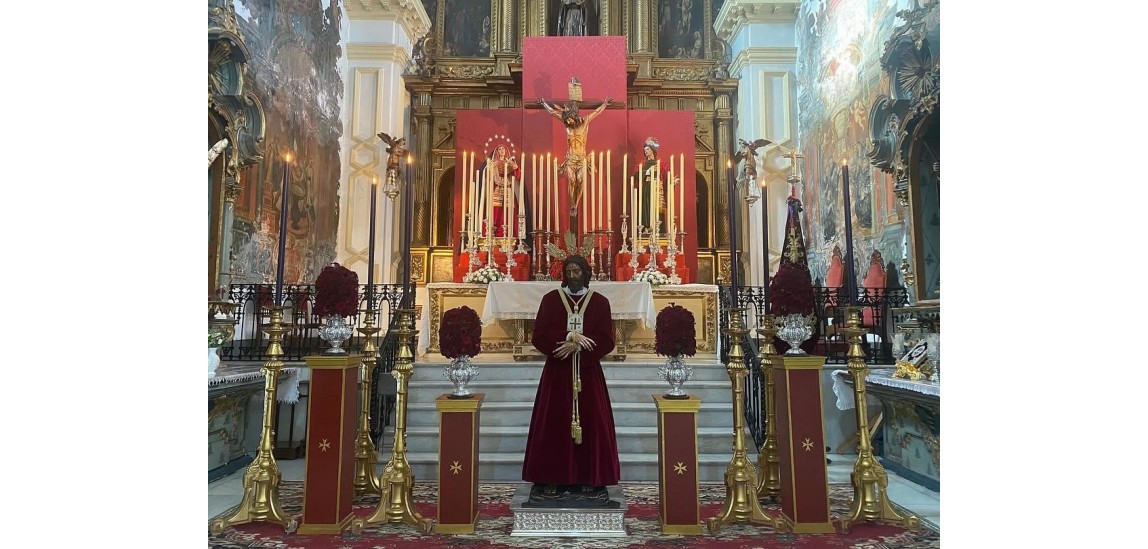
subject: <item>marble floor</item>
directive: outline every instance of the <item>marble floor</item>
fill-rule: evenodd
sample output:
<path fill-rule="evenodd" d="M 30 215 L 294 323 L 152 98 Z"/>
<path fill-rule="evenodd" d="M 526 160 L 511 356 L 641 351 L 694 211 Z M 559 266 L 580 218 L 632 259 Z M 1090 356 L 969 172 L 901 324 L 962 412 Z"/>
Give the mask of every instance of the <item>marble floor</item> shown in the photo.
<path fill-rule="evenodd" d="M 917 515 L 925 525 L 939 531 L 940 527 L 940 494 L 904 479 L 892 472 L 888 472 L 888 495 L 893 503 Z M 210 483 L 208 489 L 209 520 L 222 514 L 238 504 L 242 498 L 242 480 L 246 467 L 232 474 Z M 832 484 L 847 484 L 856 459 L 855 455 L 845 455 L 829 454 L 832 463 L 828 466 L 829 482 Z M 301 481 L 304 477 L 305 459 L 277 460 L 283 480 Z"/>

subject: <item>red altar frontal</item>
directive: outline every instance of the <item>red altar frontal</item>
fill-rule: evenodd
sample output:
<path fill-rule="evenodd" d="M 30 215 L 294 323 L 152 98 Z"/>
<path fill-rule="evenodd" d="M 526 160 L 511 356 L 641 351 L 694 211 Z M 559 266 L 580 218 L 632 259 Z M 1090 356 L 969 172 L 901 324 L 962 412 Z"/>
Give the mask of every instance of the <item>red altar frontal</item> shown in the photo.
<path fill-rule="evenodd" d="M 630 110 L 626 104 L 626 39 L 622 36 L 590 37 L 526 37 L 523 42 L 522 86 L 524 109 L 457 110 L 454 224 L 461 238 L 455 240 L 454 280 L 462 283 L 468 273 L 490 265 L 518 280 L 548 280 L 561 278 L 560 261 L 546 253 L 547 245 L 586 256 L 599 280 L 630 280 L 636 272 L 653 268 L 681 283 L 693 282 L 697 268 L 697 176 L 694 142 L 694 112 L 686 111 Z"/>

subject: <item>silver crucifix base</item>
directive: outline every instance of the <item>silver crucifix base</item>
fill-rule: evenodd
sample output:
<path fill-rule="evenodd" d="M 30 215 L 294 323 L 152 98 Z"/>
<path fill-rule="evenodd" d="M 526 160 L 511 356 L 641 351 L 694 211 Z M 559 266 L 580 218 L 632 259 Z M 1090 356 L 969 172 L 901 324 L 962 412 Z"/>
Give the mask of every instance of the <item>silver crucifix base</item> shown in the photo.
<path fill-rule="evenodd" d="M 513 497 L 510 506 L 514 519 L 511 536 L 596 538 L 624 537 L 628 535 L 624 525 L 623 518 L 627 508 L 620 486 L 608 486 L 607 491 L 610 500 L 621 503 L 617 508 L 529 508 L 522 506 L 530 497 L 531 484 L 527 483 L 520 486 Z"/>

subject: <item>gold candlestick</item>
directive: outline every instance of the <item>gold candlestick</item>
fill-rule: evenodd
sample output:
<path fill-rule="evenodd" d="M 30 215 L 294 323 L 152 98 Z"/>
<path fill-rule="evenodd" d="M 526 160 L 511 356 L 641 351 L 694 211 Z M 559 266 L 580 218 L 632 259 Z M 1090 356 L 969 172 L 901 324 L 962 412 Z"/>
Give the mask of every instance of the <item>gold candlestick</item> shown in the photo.
<path fill-rule="evenodd" d="M 781 490 L 779 449 L 777 440 L 776 423 L 776 404 L 774 396 L 774 369 L 770 356 L 777 354 L 773 342 L 777 331 L 772 314 L 766 314 L 758 331 L 762 335 L 763 343 L 759 353 L 759 359 L 763 369 L 766 384 L 766 388 L 763 411 L 766 416 L 766 434 L 758 456 L 759 481 L 757 485 L 757 498 L 767 498 L 778 503 Z"/>
<path fill-rule="evenodd" d="M 418 332 L 414 328 L 414 309 L 399 309 L 399 327 L 397 331 L 399 339 L 398 357 L 392 371 L 397 383 L 395 438 L 391 458 L 378 480 L 381 487 L 381 499 L 375 512 L 367 519 L 357 518 L 352 522 L 352 532 L 358 534 L 367 524 L 386 523 L 403 523 L 415 526 L 424 533 L 431 533 L 434 520 L 422 517 L 413 507 L 412 491 L 415 478 L 405 454 L 407 392 L 408 382 L 413 372 L 413 362 L 412 343 Z"/>
<path fill-rule="evenodd" d="M 362 353 L 360 393 L 360 409 L 355 448 L 355 469 L 353 486 L 355 494 L 381 494 L 381 486 L 375 471 L 377 460 L 377 454 L 369 433 L 370 384 L 371 374 L 377 362 L 377 348 L 374 342 L 374 336 L 381 330 L 374 325 L 377 311 L 369 307 L 365 314 L 363 326 L 358 329 L 364 337 L 365 341 Z"/>
<path fill-rule="evenodd" d="M 271 324 L 264 330 L 269 336 L 268 359 L 261 369 L 265 379 L 262 431 L 257 455 L 246 471 L 243 479 L 244 493 L 239 506 L 227 517 L 211 521 L 212 534 L 218 534 L 228 527 L 255 521 L 273 522 L 282 524 L 287 532 L 292 532 L 298 528 L 298 518 L 284 513 L 279 500 L 279 487 L 281 475 L 273 454 L 277 406 L 277 385 L 279 374 L 284 364 L 280 358 L 283 354 L 282 339 L 291 326 L 283 324 L 284 305 L 271 306 Z"/>
<path fill-rule="evenodd" d="M 734 443 L 733 448 L 734 454 L 725 474 L 726 495 L 723 510 L 716 516 L 707 520 L 707 526 L 710 534 L 716 534 L 724 524 L 748 522 L 769 525 L 778 530 L 784 529 L 784 522 L 778 518 L 767 516 L 762 509 L 757 497 L 757 474 L 753 463 L 748 460 L 744 438 L 744 379 L 747 373 L 741 346 L 742 339 L 748 331 L 741 324 L 741 308 L 731 308 L 730 313 L 730 326 L 725 330 L 730 342 L 729 360 L 727 371 L 733 385 Z"/>
<path fill-rule="evenodd" d="M 859 307 L 846 307 L 847 318 L 844 330 L 849 342 L 847 367 L 853 377 L 858 434 L 858 457 L 850 477 L 854 491 L 848 515 L 840 520 L 842 531 L 847 532 L 852 524 L 865 520 L 893 522 L 907 528 L 919 528 L 919 518 L 911 514 L 903 516 L 892 508 L 887 492 L 888 479 L 886 471 L 873 455 L 868 425 L 868 417 L 866 397 L 866 379 L 869 369 L 864 360 L 864 352 L 862 348 L 862 335 L 868 332 L 861 324 L 861 312 Z"/>

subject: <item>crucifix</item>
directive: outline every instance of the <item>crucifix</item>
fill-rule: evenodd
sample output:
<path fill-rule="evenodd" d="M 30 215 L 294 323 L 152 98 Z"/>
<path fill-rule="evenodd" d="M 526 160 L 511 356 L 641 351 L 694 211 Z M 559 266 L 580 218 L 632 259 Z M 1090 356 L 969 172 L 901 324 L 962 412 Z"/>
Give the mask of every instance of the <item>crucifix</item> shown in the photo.
<path fill-rule="evenodd" d="M 579 111 L 579 104 L 582 99 L 581 84 L 573 77 L 570 86 L 570 101 L 559 110 L 542 98 L 538 102 L 550 115 L 563 123 L 567 133 L 567 148 L 561 168 L 566 175 L 569 204 L 570 232 L 576 234 L 578 225 L 577 209 L 582 197 L 583 185 L 589 173 L 587 146 L 590 122 L 598 116 L 612 103 L 612 99 L 606 98 L 596 109 L 586 116 L 582 116 Z"/>

